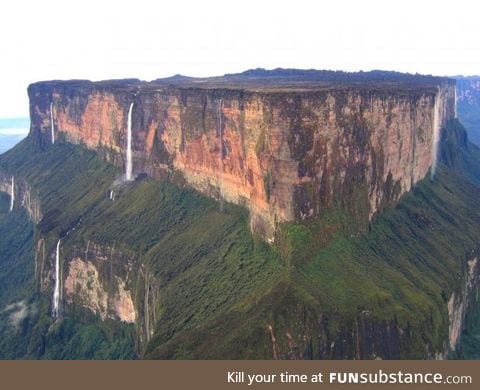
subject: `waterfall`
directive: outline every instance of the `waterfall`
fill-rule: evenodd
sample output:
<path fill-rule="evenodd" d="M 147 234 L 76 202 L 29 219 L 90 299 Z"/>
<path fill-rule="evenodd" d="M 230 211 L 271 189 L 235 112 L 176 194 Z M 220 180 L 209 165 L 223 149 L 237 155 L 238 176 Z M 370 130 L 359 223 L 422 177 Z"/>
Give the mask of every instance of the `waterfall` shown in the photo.
<path fill-rule="evenodd" d="M 456 85 L 455 88 L 455 99 L 454 116 L 456 118 L 458 118 L 457 101 L 458 103 L 457 90 Z"/>
<path fill-rule="evenodd" d="M 15 185 L 14 176 L 12 176 L 11 181 L 11 191 L 10 208 L 10 212 L 12 212 L 14 207 L 15 195 Z"/>
<path fill-rule="evenodd" d="M 53 317 L 58 318 L 59 316 L 59 311 L 60 289 L 60 245 L 61 239 L 59 239 L 57 243 L 56 249 L 55 272 L 55 284 L 53 298 L 53 309 L 52 313 Z"/>
<path fill-rule="evenodd" d="M 441 105 L 441 101 L 440 103 L 441 97 L 440 92 L 438 92 L 435 97 L 434 109 L 433 116 L 433 132 L 432 149 L 431 156 L 432 154 L 431 173 L 431 179 L 433 179 L 436 171 L 438 155 L 438 151 L 440 136 L 441 120 L 440 115 Z"/>
<path fill-rule="evenodd" d="M 50 105 L 50 113 L 51 131 L 51 141 L 53 145 L 55 142 L 54 126 L 53 109 L 53 102 L 51 102 Z"/>
<path fill-rule="evenodd" d="M 132 163 L 132 112 L 134 104 L 133 101 L 130 105 L 128 113 L 127 132 L 127 139 L 126 162 L 126 168 L 125 177 L 127 181 L 131 181 L 132 179 L 132 168 L 133 170 Z"/>

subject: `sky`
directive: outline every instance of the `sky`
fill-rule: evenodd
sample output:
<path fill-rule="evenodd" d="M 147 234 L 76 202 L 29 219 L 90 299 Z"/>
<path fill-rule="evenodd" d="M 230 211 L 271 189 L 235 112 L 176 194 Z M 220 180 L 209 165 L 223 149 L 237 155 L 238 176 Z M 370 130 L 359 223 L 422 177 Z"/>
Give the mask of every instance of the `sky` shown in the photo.
<path fill-rule="evenodd" d="M 0 117 L 28 116 L 28 102 L 26 90 L 29 83 L 42 80 L 79 78 L 95 80 L 132 77 L 148 80 L 178 74 L 193 76 L 207 76 L 238 72 L 257 67 L 270 69 L 278 67 L 327 69 L 353 71 L 379 69 L 439 75 L 480 74 L 480 26 L 476 2 L 469 0 L 444 1 L 400 0 L 396 1 L 376 0 L 274 0 L 214 0 L 132 1 L 4 0 L 0 7 L 0 46 L 1 50 L 0 95 Z"/>

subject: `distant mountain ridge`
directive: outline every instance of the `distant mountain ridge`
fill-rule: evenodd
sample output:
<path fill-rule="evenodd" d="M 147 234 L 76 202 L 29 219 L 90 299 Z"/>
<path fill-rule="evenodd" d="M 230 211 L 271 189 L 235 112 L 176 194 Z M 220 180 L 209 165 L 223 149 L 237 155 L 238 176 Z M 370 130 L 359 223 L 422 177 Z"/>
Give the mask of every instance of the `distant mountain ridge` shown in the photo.
<path fill-rule="evenodd" d="M 471 142 L 472 142 L 480 146 L 480 76 L 469 76 L 465 77 L 457 77 L 457 105 L 458 115 L 468 132 Z"/>
<path fill-rule="evenodd" d="M 76 86 L 80 88 L 97 87 L 103 87 L 113 89 L 130 89 L 154 90 L 160 86 L 220 89 L 237 89 L 256 90 L 269 89 L 277 90 L 314 89 L 319 87 L 348 86 L 358 87 L 362 86 L 382 88 L 399 87 L 409 88 L 416 86 L 424 87 L 448 83 L 455 83 L 453 78 L 419 74 L 413 74 L 380 70 L 352 72 L 325 70 L 280 68 L 269 70 L 261 68 L 255 68 L 239 73 L 228 73 L 220 76 L 200 77 L 193 77 L 179 74 L 147 81 L 133 78 L 127 79 L 117 79 L 96 81 L 84 80 L 55 80 L 41 82 L 52 87 L 68 84 L 70 88 Z"/>
<path fill-rule="evenodd" d="M 256 68 L 247 70 L 243 72 L 234 74 L 224 74 L 224 78 L 254 78 L 258 77 L 267 78 L 288 78 L 320 81 L 351 82 L 397 81 L 437 81 L 445 78 L 436 76 L 419 74 L 414 74 L 391 71 L 377 70 L 352 72 L 328 70 L 306 69 L 282 68 L 278 68 L 270 70 L 262 68 Z"/>
<path fill-rule="evenodd" d="M 13 147 L 15 145 L 27 135 L 29 130 L 30 124 L 30 119 L 27 117 L 19 117 L 17 118 L 0 118 L 0 154 L 1 154 Z"/>

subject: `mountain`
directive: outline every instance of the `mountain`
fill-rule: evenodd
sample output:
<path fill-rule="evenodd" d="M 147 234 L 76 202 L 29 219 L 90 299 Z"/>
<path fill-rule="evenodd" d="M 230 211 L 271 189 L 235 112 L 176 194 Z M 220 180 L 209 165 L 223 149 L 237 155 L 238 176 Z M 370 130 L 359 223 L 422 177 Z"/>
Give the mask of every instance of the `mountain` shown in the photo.
<path fill-rule="evenodd" d="M 0 118 L 0 154 L 1 154 L 10 149 L 24 138 L 28 133 L 29 126 L 30 126 L 28 118 Z"/>
<path fill-rule="evenodd" d="M 10 149 L 18 143 L 23 139 L 25 138 L 25 135 L 1 135 L 0 133 L 0 154 L 5 152 Z"/>
<path fill-rule="evenodd" d="M 0 300 L 4 306 L 0 315 L 0 356 L 15 358 L 330 358 L 435 358 L 466 355 L 461 331 L 477 328 L 478 253 L 480 238 L 478 200 L 480 193 L 480 149 L 469 143 L 464 127 L 455 117 L 455 82 L 450 79 L 382 72 L 356 74 L 318 71 L 257 70 L 205 80 L 177 77 L 147 83 L 137 80 L 41 82 L 29 86 L 32 129 L 27 139 L 0 157 L 0 190 L 15 197 L 11 212 L 9 195 L 0 197 L 0 228 L 7 233 L 0 243 Z"/>
<path fill-rule="evenodd" d="M 271 242 L 275 241 L 277 223 L 315 219 L 340 202 L 339 207 L 354 215 L 358 224 L 365 227 L 377 210 L 394 203 L 419 180 L 423 178 L 431 167 L 441 125 L 454 116 L 454 80 L 406 75 L 403 80 L 397 73 L 373 73 L 369 76 L 343 73 L 318 72 L 305 89 L 305 76 L 279 79 L 275 76 L 259 79 L 241 75 L 195 81 L 170 79 L 148 83 L 132 80 L 94 83 L 77 81 L 36 83 L 29 87 L 32 123 L 31 135 L 39 146 L 47 146 L 55 137 L 53 127 L 59 130 L 57 136 L 71 143 L 82 143 L 88 148 L 101 151 L 109 161 L 118 166 L 126 166 L 127 122 L 131 120 L 133 169 L 159 179 L 179 173 L 185 183 L 208 196 L 243 205 L 249 209 L 251 229 Z"/>
<path fill-rule="evenodd" d="M 470 140 L 477 145 L 480 145 L 480 76 L 472 76 L 470 77 L 457 77 L 457 97 L 458 115 L 468 132 Z"/>

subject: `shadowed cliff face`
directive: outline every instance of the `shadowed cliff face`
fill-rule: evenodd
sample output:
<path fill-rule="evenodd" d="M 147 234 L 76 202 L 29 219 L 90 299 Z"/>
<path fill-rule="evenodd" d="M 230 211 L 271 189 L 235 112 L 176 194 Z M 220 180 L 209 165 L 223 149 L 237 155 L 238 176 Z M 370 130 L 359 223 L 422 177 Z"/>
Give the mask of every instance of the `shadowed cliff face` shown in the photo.
<path fill-rule="evenodd" d="M 480 146 L 480 76 L 473 77 L 459 78 L 457 80 L 457 93 L 458 117 L 465 126 L 467 130 L 470 141 Z"/>
<path fill-rule="evenodd" d="M 433 163 L 435 152 L 435 129 L 454 116 L 454 85 L 449 81 L 425 87 L 410 88 L 394 86 L 390 88 L 332 87 L 306 91 L 265 91 L 180 87 L 131 82 L 94 83 L 86 82 L 51 82 L 32 84 L 29 89 L 32 123 L 31 134 L 40 145 L 51 144 L 52 117 L 56 142 L 80 143 L 103 152 L 106 159 L 121 167 L 125 165 L 127 138 L 127 112 L 132 101 L 133 170 L 137 174 L 144 172 L 155 178 L 164 178 L 180 172 L 186 184 L 212 197 L 243 205 L 251 211 L 251 229 L 273 243 L 278 222 L 303 220 L 320 216 L 329 209 L 340 208 L 354 216 L 360 227 L 366 225 L 376 211 L 395 202 L 419 180 L 425 177 Z"/>

